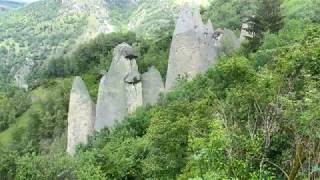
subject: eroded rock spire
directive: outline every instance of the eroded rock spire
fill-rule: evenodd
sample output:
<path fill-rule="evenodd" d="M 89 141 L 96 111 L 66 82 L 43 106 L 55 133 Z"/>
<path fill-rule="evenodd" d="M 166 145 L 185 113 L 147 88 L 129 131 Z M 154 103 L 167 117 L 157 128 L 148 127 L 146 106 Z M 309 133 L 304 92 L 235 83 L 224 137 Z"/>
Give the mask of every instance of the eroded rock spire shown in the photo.
<path fill-rule="evenodd" d="M 185 76 L 189 79 L 194 77 L 198 73 L 206 71 L 211 61 L 216 58 L 217 50 L 215 41 L 213 34 L 213 28 L 211 22 L 205 25 L 204 24 L 201 17 L 199 6 L 191 6 L 190 3 L 186 3 L 183 7 L 178 18 L 175 29 L 171 46 L 165 87 L 167 91 L 168 90 L 175 86 L 178 77 Z"/>
<path fill-rule="evenodd" d="M 117 121 L 121 121 L 127 114 L 135 110 L 137 107 L 142 105 L 142 89 L 140 73 L 138 71 L 138 67 L 135 59 L 136 59 L 133 48 L 129 44 L 123 43 L 114 48 L 114 56 L 109 70 L 107 74 L 101 79 L 98 96 L 95 129 L 99 130 L 105 127 L 112 127 Z"/>
<path fill-rule="evenodd" d="M 160 72 L 154 67 L 152 66 L 147 72 L 142 75 L 142 79 L 143 95 L 143 104 L 145 105 L 150 104 L 148 105 L 152 105 L 156 104 L 159 99 L 159 97 L 160 93 L 164 91 L 164 86 Z"/>
<path fill-rule="evenodd" d="M 68 117 L 68 133 L 67 152 L 71 155 L 75 155 L 76 146 L 79 144 L 86 144 L 89 136 L 93 133 L 94 129 L 95 115 L 95 105 L 91 99 L 88 91 L 83 81 L 80 77 L 76 77 L 74 80 L 70 96 L 69 108 Z"/>
<path fill-rule="evenodd" d="M 206 71 L 210 65 L 215 63 L 219 55 L 240 47 L 239 40 L 231 30 L 226 29 L 214 31 L 211 21 L 209 19 L 208 23 L 204 24 L 200 13 L 199 3 L 195 3 L 189 2 L 184 5 L 178 18 L 173 36 L 170 52 L 166 80 L 165 89 L 170 90 L 176 85 L 179 78 L 184 78 L 191 79 L 198 74 Z"/>

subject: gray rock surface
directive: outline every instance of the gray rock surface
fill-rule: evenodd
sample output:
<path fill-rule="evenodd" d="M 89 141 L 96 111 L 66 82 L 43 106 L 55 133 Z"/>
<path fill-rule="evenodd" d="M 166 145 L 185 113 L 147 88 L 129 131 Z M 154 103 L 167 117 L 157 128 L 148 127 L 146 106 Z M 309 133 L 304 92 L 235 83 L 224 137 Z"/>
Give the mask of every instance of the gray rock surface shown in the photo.
<path fill-rule="evenodd" d="M 242 26 L 240 36 L 240 43 L 244 42 L 245 41 L 247 37 L 252 37 L 252 36 L 247 30 L 248 27 L 249 29 L 249 25 L 247 23 L 243 23 Z"/>
<path fill-rule="evenodd" d="M 223 30 L 219 30 L 218 45 L 217 45 L 219 48 L 218 52 L 221 54 L 228 54 L 235 50 L 236 49 L 240 48 L 240 40 L 235 34 L 232 30 L 226 29 L 221 29 Z"/>
<path fill-rule="evenodd" d="M 80 77 L 76 77 L 73 84 L 70 96 L 69 108 L 68 117 L 68 134 L 67 151 L 70 155 L 74 155 L 76 148 L 77 144 L 86 144 L 88 140 L 88 136 L 92 134 L 94 130 L 95 112 L 95 105 L 91 99 L 88 91 L 84 83 Z"/>
<path fill-rule="evenodd" d="M 217 56 L 217 49 L 218 49 L 212 26 L 211 22 L 208 22 L 205 26 L 202 20 L 200 13 L 199 6 L 193 7 L 190 4 L 186 4 L 182 9 L 178 19 L 176 25 L 171 46 L 165 87 L 167 91 L 176 85 L 177 79 L 181 76 L 186 76 L 189 80 L 199 73 L 205 72 L 211 63 L 214 62 Z"/>
<path fill-rule="evenodd" d="M 127 109 L 128 113 L 132 113 L 133 112 L 139 107 L 143 105 L 142 88 L 142 83 L 140 82 L 133 84 L 127 84 L 126 82 L 125 86 L 127 102 Z"/>
<path fill-rule="evenodd" d="M 136 62 L 135 58 L 136 58 L 132 47 L 125 43 L 123 43 L 114 48 L 114 56 L 110 68 L 108 72 L 101 80 L 99 90 L 97 105 L 95 128 L 97 131 L 105 127 L 112 127 L 116 122 L 121 120 L 129 113 L 135 110 L 135 108 L 142 105 L 142 94 L 141 79 Z"/>
<path fill-rule="evenodd" d="M 155 67 L 151 67 L 147 72 L 142 75 L 142 84 L 143 104 L 145 105 L 149 104 L 152 105 L 156 104 L 159 98 L 160 93 L 164 91 L 164 84 L 160 73 Z"/>
<path fill-rule="evenodd" d="M 128 58 L 133 57 L 130 62 L 131 62 L 131 68 L 130 70 L 124 79 L 125 83 L 126 96 L 127 106 L 128 113 L 131 113 L 135 111 L 137 107 L 142 106 L 143 102 L 141 76 L 138 70 L 138 67 L 134 58 L 136 56 L 128 55 L 125 57 Z"/>

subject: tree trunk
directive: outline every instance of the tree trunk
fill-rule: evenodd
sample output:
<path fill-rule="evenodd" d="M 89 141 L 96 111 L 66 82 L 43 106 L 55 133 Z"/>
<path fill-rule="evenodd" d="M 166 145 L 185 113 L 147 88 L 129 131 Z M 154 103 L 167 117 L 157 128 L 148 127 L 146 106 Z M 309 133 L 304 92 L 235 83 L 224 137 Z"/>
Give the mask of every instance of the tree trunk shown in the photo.
<path fill-rule="evenodd" d="M 288 180 L 294 180 L 296 177 L 301 167 L 301 166 L 306 159 L 306 157 L 304 153 L 304 148 L 302 143 L 300 141 L 296 146 L 296 151 L 295 156 L 291 170 L 289 175 Z"/>

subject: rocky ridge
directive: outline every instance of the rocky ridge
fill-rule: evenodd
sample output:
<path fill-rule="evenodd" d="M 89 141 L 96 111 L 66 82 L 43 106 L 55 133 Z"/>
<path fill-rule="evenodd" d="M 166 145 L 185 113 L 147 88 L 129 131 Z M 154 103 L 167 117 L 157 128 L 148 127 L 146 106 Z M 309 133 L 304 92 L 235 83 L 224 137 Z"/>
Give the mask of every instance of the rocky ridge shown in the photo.
<path fill-rule="evenodd" d="M 175 30 L 173 36 L 169 59 L 168 70 L 166 80 L 166 86 L 164 87 L 161 76 L 158 70 L 153 67 L 141 76 L 136 62 L 137 57 L 133 49 L 130 45 L 123 43 L 115 47 L 112 62 L 109 71 L 105 74 L 101 80 L 99 88 L 96 112 L 95 116 L 94 129 L 98 131 L 104 128 L 113 128 L 117 121 L 121 121 L 129 114 L 135 111 L 137 107 L 144 105 L 153 105 L 157 103 L 160 93 L 171 90 L 176 84 L 180 76 L 185 76 L 190 80 L 198 74 L 206 71 L 208 67 L 216 62 L 218 57 L 224 50 L 225 43 L 229 45 L 230 51 L 240 47 L 240 41 L 231 30 L 225 29 L 220 29 L 214 30 L 211 22 L 204 24 L 201 17 L 199 7 L 186 4 L 183 8 L 177 21 Z M 71 107 L 77 105 L 72 103 L 78 98 L 71 97 L 75 93 L 71 92 L 70 110 L 78 109 Z M 75 132 L 78 127 L 76 126 L 69 129 L 70 132 Z M 82 121 L 78 116 L 75 121 L 71 116 L 71 122 Z M 83 96 L 88 97 L 85 91 Z M 91 105 L 86 107 L 90 109 Z M 72 143 L 76 141 L 71 139 Z M 86 141 L 78 141 L 82 143 Z"/>

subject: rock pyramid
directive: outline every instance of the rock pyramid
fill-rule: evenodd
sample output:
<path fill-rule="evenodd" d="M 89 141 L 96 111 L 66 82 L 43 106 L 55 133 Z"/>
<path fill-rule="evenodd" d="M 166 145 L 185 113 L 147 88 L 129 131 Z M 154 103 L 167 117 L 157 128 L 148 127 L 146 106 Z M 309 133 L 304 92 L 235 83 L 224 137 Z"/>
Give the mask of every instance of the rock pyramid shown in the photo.
<path fill-rule="evenodd" d="M 150 104 L 148 105 L 152 105 L 156 104 L 159 98 L 160 93 L 164 91 L 164 86 L 160 72 L 154 67 L 152 66 L 147 72 L 142 75 L 143 103 L 145 105 Z"/>
<path fill-rule="evenodd" d="M 95 105 L 91 99 L 88 91 L 83 81 L 80 77 L 76 77 L 73 83 L 71 92 L 70 97 L 69 107 L 68 120 L 68 136 L 67 151 L 70 155 L 74 155 L 76 148 L 77 144 L 87 144 L 88 136 L 92 134 L 94 130 L 95 112 Z"/>
<path fill-rule="evenodd" d="M 225 44 L 227 44 L 229 49 L 239 48 L 240 45 L 239 40 L 231 30 L 226 29 L 214 31 L 212 24 L 210 20 L 205 24 L 203 23 L 198 3 L 186 3 L 183 7 L 178 18 L 173 36 L 170 52 L 169 59 L 165 88 L 168 90 L 172 89 L 176 84 L 179 77 L 186 77 L 187 79 L 191 79 L 198 74 L 206 71 L 211 64 L 215 63 L 220 53 L 223 49 Z"/>
<path fill-rule="evenodd" d="M 204 24 L 201 17 L 199 6 L 193 6 L 186 4 L 182 9 L 176 25 L 171 46 L 165 88 L 159 71 L 153 67 L 149 68 L 148 72 L 140 75 L 134 51 L 130 45 L 123 43 L 115 47 L 112 62 L 109 71 L 101 78 L 99 89 L 96 111 L 96 115 L 94 111 L 94 104 L 91 100 L 88 92 L 81 78 L 77 77 L 74 82 L 70 99 L 70 105 L 68 121 L 68 153 L 74 154 L 76 145 L 80 143 L 86 143 L 88 135 L 90 135 L 94 129 L 98 131 L 106 127 L 112 128 L 116 122 L 124 119 L 126 115 L 135 111 L 137 107 L 148 104 L 152 105 L 156 104 L 159 98 L 159 94 L 165 90 L 169 90 L 176 86 L 177 80 L 180 76 L 186 76 L 189 80 L 198 74 L 206 71 L 210 65 L 216 62 L 218 56 L 228 50 L 238 48 L 240 45 L 239 39 L 231 30 L 225 29 L 220 29 L 214 30 L 211 20 Z"/>
<path fill-rule="evenodd" d="M 205 25 L 202 20 L 200 12 L 199 6 L 194 7 L 190 4 L 185 4 L 181 11 L 178 19 L 176 23 L 176 27 L 174 32 L 170 52 L 168 68 L 166 79 L 166 90 L 170 90 L 176 83 L 177 78 L 180 76 L 185 76 L 190 79 L 194 77 L 197 73 L 203 72 L 207 70 L 209 64 L 215 59 L 216 55 L 217 48 L 215 46 L 215 40 L 213 34 L 214 34 L 212 25 L 210 21 Z"/>
<path fill-rule="evenodd" d="M 138 67 L 135 59 L 136 59 L 133 48 L 126 43 L 122 43 L 114 49 L 114 56 L 110 68 L 108 72 L 102 79 L 100 83 L 97 105 L 95 128 L 97 131 L 105 127 L 112 127 L 117 120 L 121 120 L 129 113 L 135 110 L 137 107 L 142 105 L 142 89 L 140 73 L 138 71 Z"/>

